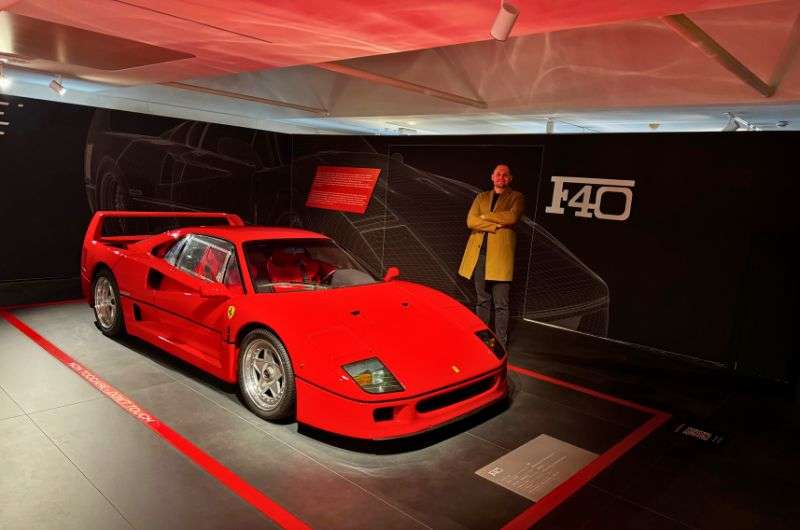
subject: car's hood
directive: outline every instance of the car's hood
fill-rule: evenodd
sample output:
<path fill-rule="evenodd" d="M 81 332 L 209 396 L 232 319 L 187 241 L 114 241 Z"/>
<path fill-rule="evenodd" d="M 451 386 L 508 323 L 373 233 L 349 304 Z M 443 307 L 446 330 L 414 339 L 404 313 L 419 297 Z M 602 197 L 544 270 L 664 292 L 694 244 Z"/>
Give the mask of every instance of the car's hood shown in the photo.
<path fill-rule="evenodd" d="M 456 302 L 435 291 L 403 282 L 390 282 L 373 285 L 311 293 L 291 293 L 306 297 L 305 309 L 309 326 L 307 341 L 311 349 L 305 363 L 325 367 L 322 371 L 305 366 L 298 374 L 327 387 L 332 384 L 341 389 L 344 372 L 341 365 L 376 356 L 388 367 L 406 389 L 404 395 L 424 393 L 480 375 L 499 367 L 501 363 L 473 333 L 484 326 L 471 312 Z M 357 398 L 367 396 L 357 388 Z M 347 381 L 345 388 L 355 385 L 352 381 Z M 387 394 L 386 397 L 400 397 L 400 394 Z"/>

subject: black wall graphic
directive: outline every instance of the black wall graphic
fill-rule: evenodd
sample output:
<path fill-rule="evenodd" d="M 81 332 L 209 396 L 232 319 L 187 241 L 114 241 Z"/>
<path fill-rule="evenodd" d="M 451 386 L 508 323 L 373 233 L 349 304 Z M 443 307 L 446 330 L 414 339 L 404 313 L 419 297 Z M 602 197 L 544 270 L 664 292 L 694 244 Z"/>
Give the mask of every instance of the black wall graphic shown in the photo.
<path fill-rule="evenodd" d="M 82 239 L 91 214 L 86 199 L 82 176 L 86 131 L 92 116 L 92 109 L 70 105 L 63 105 L 0 95 L 0 100 L 10 104 L 0 107 L 4 113 L 3 120 L 9 123 L 0 139 L 0 241 L 0 282 L 77 277 Z"/>
<path fill-rule="evenodd" d="M 81 238 L 92 209 L 181 210 L 224 210 L 238 213 L 251 223 L 301 226 L 326 233 L 357 254 L 379 275 L 390 265 L 399 266 L 404 278 L 434 286 L 469 306 L 474 303 L 474 286 L 456 274 L 467 236 L 465 215 L 476 192 L 490 188 L 489 176 L 496 163 L 508 163 L 516 176 L 513 185 L 527 196 L 525 217 L 519 224 L 512 311 L 519 316 L 705 359 L 770 377 L 785 378 L 794 341 L 792 318 L 797 291 L 788 256 L 798 231 L 790 201 L 799 192 L 792 172 L 786 165 L 800 136 L 795 133 L 441 137 L 291 136 L 220 125 L 101 110 L 16 98 L 3 98 L 25 106 L 14 112 L 12 128 L 0 140 L 4 191 L 0 196 L 6 257 L 0 266 L 0 283 L 29 279 L 77 276 Z M 382 169 L 371 203 L 363 215 L 304 207 L 318 165 L 374 167 Z M 592 185 L 580 196 L 581 183 L 566 184 L 562 213 L 547 212 L 554 199 L 554 176 L 630 183 L 630 216 L 624 220 L 599 219 L 591 207 L 602 184 Z M 607 191 L 598 210 L 613 217 L 625 209 L 624 193 Z"/>

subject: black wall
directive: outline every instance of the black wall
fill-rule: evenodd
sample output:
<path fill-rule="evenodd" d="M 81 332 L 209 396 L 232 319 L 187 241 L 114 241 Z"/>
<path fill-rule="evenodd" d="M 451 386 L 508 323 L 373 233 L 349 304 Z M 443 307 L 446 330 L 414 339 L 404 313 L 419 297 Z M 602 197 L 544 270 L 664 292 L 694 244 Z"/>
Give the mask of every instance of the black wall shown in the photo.
<path fill-rule="evenodd" d="M 3 96 L 2 100 L 9 102 L 8 106 L 0 107 L 5 113 L 3 121 L 10 121 L 5 135 L 0 136 L 0 198 L 2 254 L 0 262 L 0 281 L 40 279 L 58 279 L 78 275 L 78 265 L 82 240 L 90 215 L 83 184 L 82 171 L 87 127 L 92 115 L 88 108 Z"/>
<path fill-rule="evenodd" d="M 557 278 L 561 266 L 546 268 L 552 252 L 536 240 L 546 233 L 597 278 L 590 298 L 607 298 L 602 310 L 588 318 L 585 331 L 700 358 L 773 379 L 789 379 L 795 339 L 793 324 L 797 285 L 790 258 L 798 227 L 791 205 L 799 190 L 789 162 L 800 139 L 799 133 L 769 133 L 636 134 L 555 136 L 537 135 L 466 137 L 365 137 L 257 135 L 259 163 L 244 183 L 234 177 L 220 189 L 231 193 L 209 192 L 209 180 L 191 187 L 174 166 L 185 154 L 123 156 L 106 147 L 123 172 L 139 171 L 155 182 L 152 192 L 134 184 L 134 209 L 156 209 L 135 201 L 153 193 L 183 206 L 233 209 L 255 222 L 333 226 L 331 214 L 304 210 L 305 191 L 316 164 L 367 165 L 384 168 L 376 195 L 391 212 L 407 217 L 410 225 L 429 214 L 435 198 L 419 196 L 420 216 L 410 215 L 408 205 L 414 201 L 413 178 L 422 178 L 446 197 L 453 191 L 440 186 L 450 180 L 487 190 L 494 163 L 510 163 L 515 175 L 514 186 L 527 194 L 526 212 L 533 233 L 518 250 L 515 311 L 520 316 L 536 314 L 544 295 L 557 297 L 572 282 Z M 0 143 L 4 189 L 0 193 L 5 258 L 0 265 L 0 285 L 27 279 L 77 277 L 80 242 L 91 212 L 84 183 L 86 139 L 99 123 L 93 109 L 5 96 L 11 127 Z M 551 175 L 635 180 L 631 216 L 626 221 L 612 221 L 546 213 L 552 197 Z M 115 137 L 176 138 L 182 121 L 117 112 L 111 113 Z M 461 203 L 451 202 L 453 217 L 441 225 L 449 240 L 439 267 L 452 274 L 467 235 Z M 452 275 L 445 290 L 468 304 L 472 284 Z M 437 284 L 434 274 L 416 269 L 404 269 L 404 276 Z M 429 249 L 437 240 L 422 223 L 414 229 Z M 391 265 L 392 248 L 384 248 L 376 267 Z M 139 162 L 154 156 L 152 166 Z M 550 285 L 539 285 L 548 273 Z M 244 170 L 228 168 L 232 176 Z"/>

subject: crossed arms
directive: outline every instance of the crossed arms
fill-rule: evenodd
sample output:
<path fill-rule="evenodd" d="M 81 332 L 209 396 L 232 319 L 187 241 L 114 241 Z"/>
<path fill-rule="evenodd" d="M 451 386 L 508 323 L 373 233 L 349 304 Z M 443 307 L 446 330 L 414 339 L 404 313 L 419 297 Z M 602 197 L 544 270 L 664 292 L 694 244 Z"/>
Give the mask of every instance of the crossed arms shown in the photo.
<path fill-rule="evenodd" d="M 479 207 L 477 197 L 473 202 L 467 217 L 467 225 L 471 230 L 475 230 L 494 233 L 499 229 L 513 225 L 517 223 L 524 209 L 524 198 L 520 193 L 514 198 L 509 210 L 498 211 L 482 214 L 479 213 Z"/>

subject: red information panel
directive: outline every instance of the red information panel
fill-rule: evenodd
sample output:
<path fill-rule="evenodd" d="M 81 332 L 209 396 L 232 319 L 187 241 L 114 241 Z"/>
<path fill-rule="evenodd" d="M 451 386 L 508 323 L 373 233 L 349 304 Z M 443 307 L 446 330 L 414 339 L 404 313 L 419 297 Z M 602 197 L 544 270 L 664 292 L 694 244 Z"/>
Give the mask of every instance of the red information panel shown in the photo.
<path fill-rule="evenodd" d="M 306 202 L 307 207 L 319 208 L 363 214 L 366 210 L 381 170 L 380 168 L 341 167 L 336 166 L 318 166 L 312 186 Z"/>

